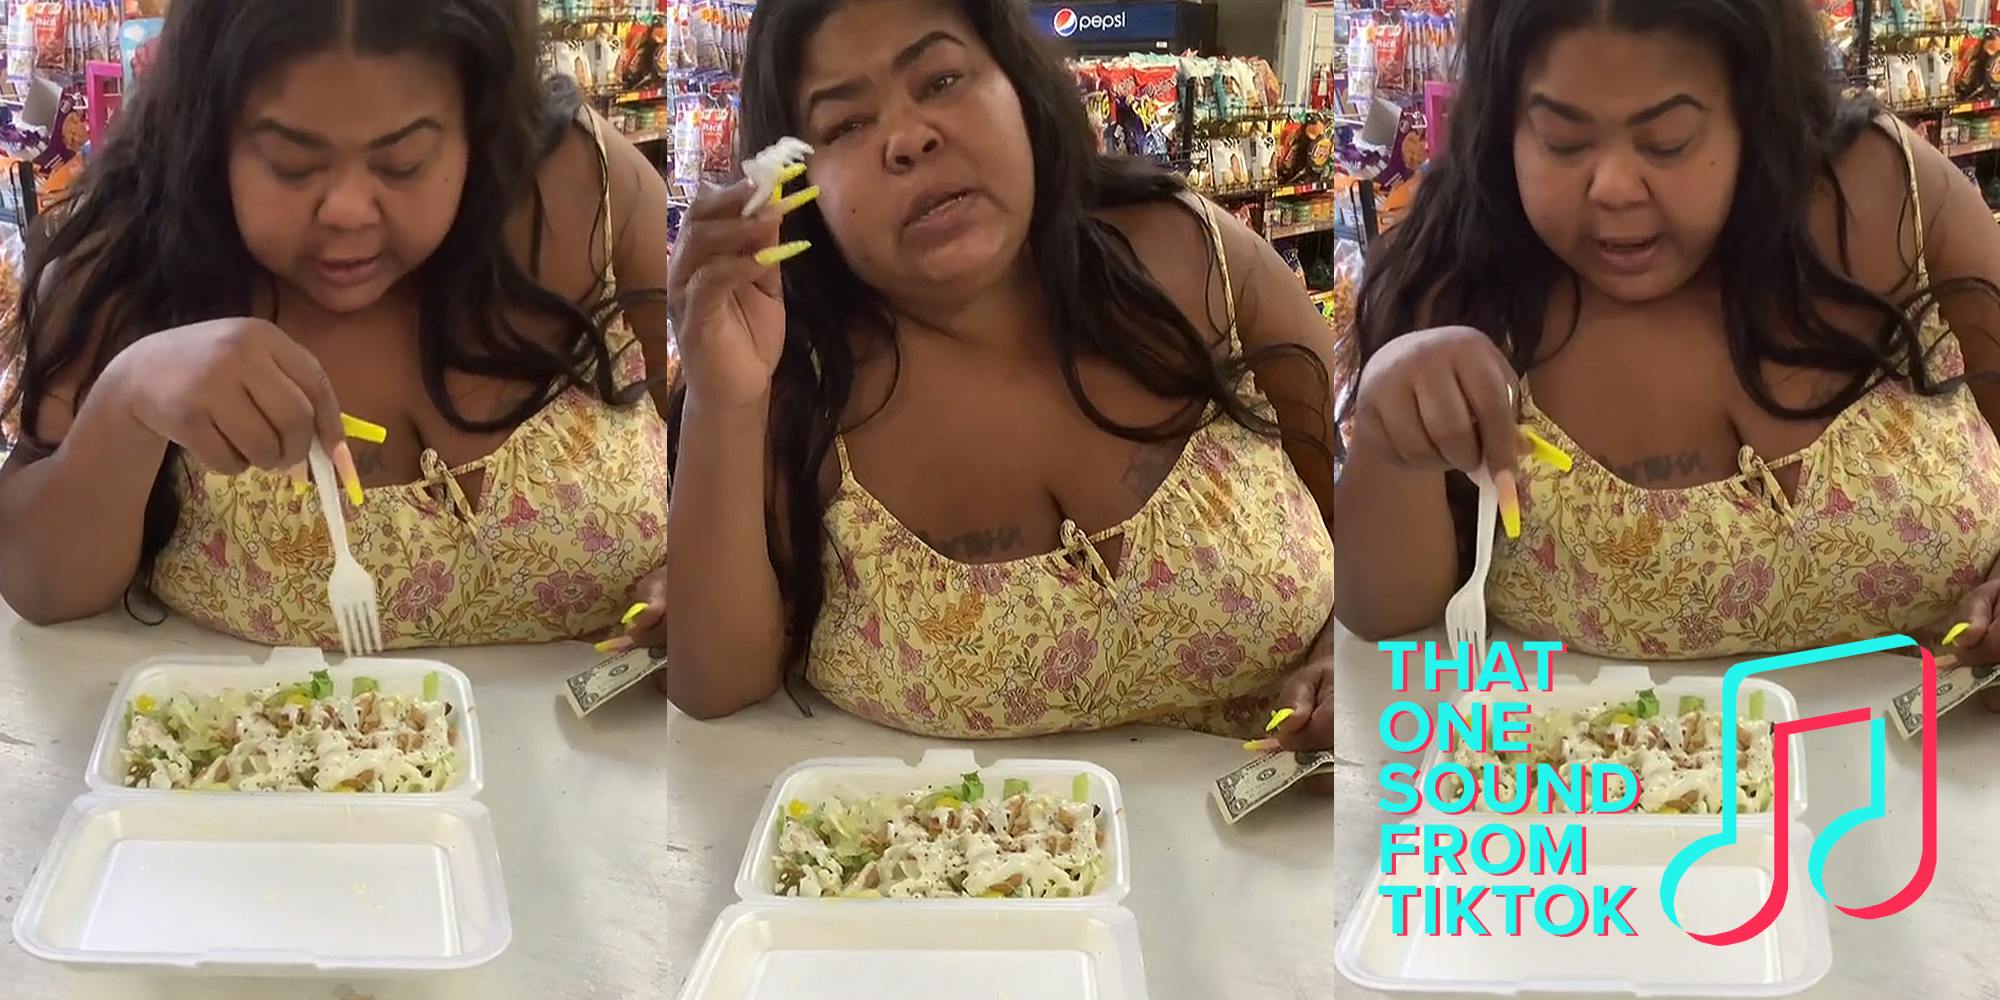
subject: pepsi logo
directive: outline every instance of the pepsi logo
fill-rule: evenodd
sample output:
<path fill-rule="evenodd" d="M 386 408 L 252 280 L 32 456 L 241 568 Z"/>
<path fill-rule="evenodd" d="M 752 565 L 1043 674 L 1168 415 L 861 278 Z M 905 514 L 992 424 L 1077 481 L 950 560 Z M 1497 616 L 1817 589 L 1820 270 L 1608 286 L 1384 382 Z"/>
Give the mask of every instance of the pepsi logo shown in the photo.
<path fill-rule="evenodd" d="M 1078 25 L 1078 16 L 1073 9 L 1065 7 L 1056 11 L 1053 20 L 1053 29 L 1057 36 L 1066 38 L 1074 34 Z"/>

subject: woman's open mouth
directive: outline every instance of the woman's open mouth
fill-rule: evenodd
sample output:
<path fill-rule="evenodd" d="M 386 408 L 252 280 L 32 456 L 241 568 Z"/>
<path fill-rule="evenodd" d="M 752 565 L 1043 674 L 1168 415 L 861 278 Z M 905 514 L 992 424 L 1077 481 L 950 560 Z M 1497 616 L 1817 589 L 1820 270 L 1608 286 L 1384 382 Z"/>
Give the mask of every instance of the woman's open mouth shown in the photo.
<path fill-rule="evenodd" d="M 904 226 L 906 234 L 922 237 L 934 237 L 946 235 L 965 222 L 976 197 L 976 192 L 970 188 L 938 194 L 921 201 L 905 219 Z"/>
<path fill-rule="evenodd" d="M 365 283 L 377 274 L 382 257 L 378 254 L 363 258 L 319 259 L 315 261 L 315 268 L 326 282 L 335 286 L 349 287 Z"/>
<path fill-rule="evenodd" d="M 1641 238 L 1599 239 L 1596 243 L 1598 253 L 1609 269 L 1619 273 L 1632 274 L 1643 273 L 1651 267 L 1657 257 L 1661 241 L 1657 235 Z"/>

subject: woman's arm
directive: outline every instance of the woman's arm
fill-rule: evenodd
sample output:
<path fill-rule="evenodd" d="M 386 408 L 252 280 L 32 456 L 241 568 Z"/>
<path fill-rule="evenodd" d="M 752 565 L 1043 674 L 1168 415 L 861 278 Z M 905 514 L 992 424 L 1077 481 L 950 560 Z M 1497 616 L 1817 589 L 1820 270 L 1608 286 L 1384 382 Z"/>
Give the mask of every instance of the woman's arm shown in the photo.
<path fill-rule="evenodd" d="M 1314 305 L 1309 294 L 1271 244 L 1225 210 L 1215 209 L 1237 303 L 1237 333 L 1246 354 L 1290 344 L 1318 361 L 1317 367 L 1296 351 L 1282 353 L 1254 367 L 1257 383 L 1277 412 L 1288 456 L 1318 505 L 1329 533 L 1335 525 L 1333 449 L 1337 433 L 1331 377 L 1335 367 L 1334 331 Z M 1222 303 L 1219 286 L 1214 301 Z"/>
<path fill-rule="evenodd" d="M 1942 152 L 1913 136 L 1910 144 L 1916 169 L 1923 235 L 1923 253 L 1932 286 L 1976 278 L 2000 289 L 2000 226 L 1979 190 Z M 1962 349 L 1968 375 L 1989 374 L 1986 378 L 1975 377 L 1969 384 L 1989 425 L 2000 429 L 2000 290 L 1966 289 L 1941 297 L 1939 307 Z M 1897 213 L 1901 239 L 1913 243 L 1915 227 L 1908 225 L 1909 208 Z M 1895 238 L 1884 233 L 1883 245 L 1896 245 Z M 1908 189 L 1906 174 L 1894 197 Z M 1902 166 L 1899 153 L 1895 165 Z"/>
<path fill-rule="evenodd" d="M 1918 182 L 1918 203 L 1914 208 L 1924 227 L 1923 255 L 1932 286 L 1971 279 L 1990 283 L 1995 289 L 1973 288 L 1941 297 L 1939 307 L 1961 348 L 1972 393 L 1988 425 L 2000 430 L 2000 227 L 1981 193 L 1942 152 L 1913 136 L 1911 146 Z M 1964 596 L 1948 617 L 1925 632 L 1933 642 L 1959 621 L 1971 625 L 1953 642 L 1957 656 L 1970 663 L 2000 662 L 2000 629 L 1993 628 L 2000 609 L 2000 564 L 1990 567 L 1987 581 Z M 1903 238 L 1914 243 L 1915 226 L 1902 225 Z M 1897 221 L 1906 223 L 1910 209 L 1904 209 Z M 1987 707 L 2000 709 L 2000 703 L 1989 699 Z M 1895 166 L 1902 166 L 1899 151 Z"/>
<path fill-rule="evenodd" d="M 1369 573 L 1369 587 L 1336 586 L 1337 593 L 1363 599 L 1343 609 L 1340 619 L 1364 638 L 1387 638 L 1433 623 L 1455 589 L 1459 561 L 1454 523 L 1446 496 L 1444 474 L 1400 467 L 1376 454 L 1358 449 L 1347 456 L 1346 469 L 1336 484 L 1331 463 L 1337 401 L 1329 397 L 1332 390 L 1301 358 L 1283 356 L 1258 368 L 1256 376 L 1277 409 L 1293 463 L 1319 503 L 1330 533 L 1345 558 L 1335 562 L 1349 573 Z M 1225 213 L 1222 228 L 1234 278 L 1239 286 L 1239 333 L 1247 351 L 1282 343 L 1301 345 L 1318 357 L 1329 374 L 1334 370 L 1334 332 L 1271 244 Z M 1335 498 L 1344 494 L 1348 510 L 1344 521 L 1334 518 Z"/>
<path fill-rule="evenodd" d="M 136 575 L 142 544 L 144 515 L 151 489 L 165 454 L 167 441 L 145 429 L 121 403 L 116 364 L 77 411 L 72 410 L 73 385 L 51 392 L 39 403 L 39 430 L 46 448 L 22 441 L 0 469 L 0 597 L 27 622 L 44 625 L 79 619 L 114 608 Z"/>
<path fill-rule="evenodd" d="M 752 186 L 741 183 L 703 196 L 691 207 L 666 285 L 686 372 L 674 485 L 670 496 L 666 570 L 668 667 L 660 684 L 675 704 L 690 715 L 707 718 L 729 714 L 769 697 L 781 687 L 786 649 L 785 608 L 767 528 L 766 510 L 781 510 L 784 494 L 770 458 L 773 382 L 785 338 L 785 317 L 778 271 L 753 259 L 757 250 L 778 243 L 779 214 L 768 210 L 743 219 Z M 788 539 L 781 528 L 776 537 L 780 553 Z"/>
<path fill-rule="evenodd" d="M 664 291 L 668 281 L 667 192 L 665 180 L 641 151 L 608 124 L 601 121 L 609 164 L 614 212 L 614 243 L 613 272 L 622 293 Z M 653 298 L 630 306 L 625 314 L 645 356 L 647 374 L 653 385 L 653 399 L 663 417 L 668 411 L 670 356 L 666 305 L 663 298 Z"/>
<path fill-rule="evenodd" d="M 22 410 L 34 407 L 36 442 L 21 440 L 0 468 L 0 597 L 22 618 L 39 626 L 88 617 L 116 606 L 136 574 L 142 547 L 144 512 L 168 443 L 142 426 L 122 400 L 126 366 L 113 362 L 79 409 L 76 404 L 84 374 L 78 370 L 61 372 L 38 398 L 22 398 Z M 50 300 L 81 283 L 63 281 L 63 262 L 56 260 L 44 269 L 35 295 L 41 331 L 64 329 L 71 311 L 66 302 Z M 38 332 L 22 330 L 20 346 L 31 351 L 27 339 Z M 95 354 L 94 345 L 78 355 L 87 358 Z M 38 349 L 50 347 L 44 333 Z M 20 359 L 25 378 L 27 357 Z M 18 323 L 25 310 L 13 313 Z"/>
<path fill-rule="evenodd" d="M 786 644 L 783 603 L 776 571 L 771 563 L 764 515 L 771 472 L 766 459 L 769 406 L 713 409 L 692 390 L 683 409 L 675 484 L 669 505 L 667 573 L 667 646 L 673 658 L 658 684 L 678 708 L 696 718 L 720 718 L 765 700 L 782 687 Z"/>

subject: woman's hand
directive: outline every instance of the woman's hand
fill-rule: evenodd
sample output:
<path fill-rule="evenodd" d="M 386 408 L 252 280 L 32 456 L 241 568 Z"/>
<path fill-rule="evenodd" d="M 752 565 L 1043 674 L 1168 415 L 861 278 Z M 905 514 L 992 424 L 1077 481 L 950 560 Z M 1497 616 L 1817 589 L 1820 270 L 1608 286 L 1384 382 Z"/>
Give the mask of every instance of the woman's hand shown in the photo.
<path fill-rule="evenodd" d="M 1285 684 L 1281 710 L 1288 707 L 1292 713 L 1271 733 L 1279 748 L 1290 751 L 1326 750 L 1334 747 L 1333 658 L 1328 654 L 1315 657 L 1293 674 Z M 1302 785 L 1316 794 L 1332 795 L 1335 775 L 1323 774 L 1306 779 Z"/>
<path fill-rule="evenodd" d="M 1982 666 L 2000 664 L 2000 576 L 1986 581 L 1964 596 L 1948 618 L 1927 631 L 1956 658 L 1961 665 Z M 1989 711 L 2000 712 L 2000 685 L 1980 692 L 1981 701 Z"/>
<path fill-rule="evenodd" d="M 331 384 L 314 355 L 267 321 L 234 317 L 195 324 L 146 336 L 119 354 L 99 381 L 142 428 L 179 446 L 208 468 L 232 476 L 252 467 L 289 471 L 306 463 L 311 443 L 317 436 L 347 476 L 351 471 L 339 409 Z"/>
<path fill-rule="evenodd" d="M 1516 377 L 1509 363 L 1487 335 L 1469 327 L 1442 327 L 1397 337 L 1372 358 L 1360 376 L 1352 449 L 1370 450 L 1403 467 L 1417 470 L 1512 473 L 1519 448 L 1515 406 Z"/>
<path fill-rule="evenodd" d="M 625 630 L 623 634 L 606 641 L 597 647 L 600 652 L 615 653 L 638 647 L 661 648 L 666 645 L 667 604 L 666 595 L 666 571 L 664 567 L 651 572 L 634 587 L 633 598 L 635 602 L 627 612 L 623 623 Z"/>
<path fill-rule="evenodd" d="M 699 196 L 683 221 L 678 248 L 672 256 L 668 282 L 669 316 L 689 390 L 705 403 L 728 409 L 763 404 L 784 345 L 785 317 L 778 264 L 810 248 L 805 243 L 777 244 L 781 214 L 810 200 L 810 190 L 744 219 L 741 212 L 754 191 L 748 182 L 740 183 Z"/>

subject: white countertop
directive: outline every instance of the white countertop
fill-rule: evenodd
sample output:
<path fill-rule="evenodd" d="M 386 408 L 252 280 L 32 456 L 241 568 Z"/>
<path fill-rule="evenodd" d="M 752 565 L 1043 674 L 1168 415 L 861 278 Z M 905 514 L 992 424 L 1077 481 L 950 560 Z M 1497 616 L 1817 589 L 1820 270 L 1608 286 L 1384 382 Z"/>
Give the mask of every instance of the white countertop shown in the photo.
<path fill-rule="evenodd" d="M 1828 906 L 1834 959 L 1831 973 L 1805 995 L 1820 1000 L 1875 1000 L 1889 996 L 1944 1000 L 1993 1000 L 2000 997 L 2000 839 L 2000 719 L 1975 704 L 1960 707 L 1941 721 L 1938 737 L 1939 843 L 1935 878 L 1925 896 L 1900 914 L 1875 921 L 1856 920 Z M 1385 821 L 1377 775 L 1393 757 L 1376 732 L 1381 715 L 1393 701 L 1408 699 L 1429 707 L 1443 696 L 1391 692 L 1389 655 L 1343 631 L 1336 639 L 1337 738 L 1336 925 L 1345 919 L 1378 866 L 1378 831 Z M 1852 831 L 1827 858 L 1826 885 L 1831 902 L 1851 906 L 1873 905 L 1900 891 L 1916 868 L 1920 830 L 1920 743 L 1900 741 L 1892 725 L 1888 733 L 1887 816 Z M 1919 660 L 1880 655 L 1791 669 L 1767 677 L 1795 694 L 1802 717 L 1865 706 L 1878 708 L 1919 680 Z M 1804 736 L 1809 809 L 1801 818 L 1817 835 L 1832 818 L 1866 804 L 1866 732 L 1851 726 Z M 1655 682 L 1679 675 L 1720 676 L 1734 661 L 1650 664 Z M 1605 661 L 1567 652 L 1556 657 L 1555 672 L 1590 678 Z M 1343 1000 L 1382 1000 L 1384 995 L 1341 980 L 1336 991 Z M 1407 639 L 1443 642 L 1442 629 Z"/>
<path fill-rule="evenodd" d="M 719 910 L 735 900 L 731 884 L 772 779 L 801 759 L 828 756 L 896 756 L 913 761 L 933 742 L 880 728 L 817 701 L 808 720 L 783 695 L 729 719 L 704 724 L 674 711 L 649 683 L 578 721 L 559 692 L 562 679 L 595 658 L 581 644 L 400 654 L 444 660 L 471 676 L 480 711 L 488 777 L 480 799 L 494 813 L 514 926 L 513 944 L 496 962 L 473 972 L 407 982 L 245 981 L 83 973 L 33 959 L 10 941 L 0 949 L 0 992 L 8 1000 L 183 998 L 187 1000 L 399 1000 L 403 998 L 672 1000 L 682 986 Z M 1131 836 L 1133 891 L 1124 904 L 1138 919 L 1150 994 L 1156 1000 L 1320 1000 L 1351 991 L 1336 984 L 1328 922 L 1336 902 L 1329 800 L 1290 793 L 1230 828 L 1209 801 L 1210 782 L 1247 759 L 1233 741 L 1179 731 L 1137 728 L 1075 736 L 970 745 L 984 762 L 1007 757 L 1079 757 L 1109 768 L 1123 784 Z M 7 926 L 66 806 L 85 791 L 83 770 L 119 675 L 137 662 L 166 653 L 268 656 L 180 621 L 149 629 L 118 613 L 56 630 L 29 627 L 0 604 L 0 920 Z"/>

